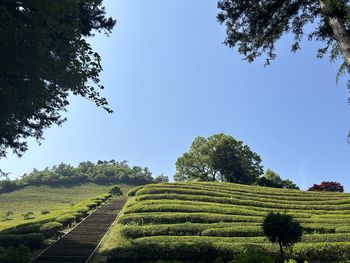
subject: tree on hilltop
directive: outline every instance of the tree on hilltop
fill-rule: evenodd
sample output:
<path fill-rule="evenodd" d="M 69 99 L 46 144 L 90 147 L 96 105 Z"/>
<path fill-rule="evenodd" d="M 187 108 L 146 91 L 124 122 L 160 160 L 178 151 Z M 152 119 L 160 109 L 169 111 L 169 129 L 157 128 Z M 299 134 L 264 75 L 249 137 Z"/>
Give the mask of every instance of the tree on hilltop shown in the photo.
<path fill-rule="evenodd" d="M 242 141 L 238 141 L 231 136 L 222 133 L 220 134 L 215 134 L 207 138 L 198 136 L 200 137 L 195 138 L 191 145 L 190 150 L 177 159 L 176 166 L 176 173 L 174 177 L 175 181 L 216 181 L 249 184 L 256 182 L 258 178 L 262 173 L 261 158 L 246 145 L 244 145 Z"/>
<path fill-rule="evenodd" d="M 110 112 L 106 99 L 102 97 L 99 90 L 105 88 L 101 85 L 99 76 L 102 70 L 100 55 L 95 52 L 87 41 L 87 37 L 93 37 L 95 32 L 101 32 L 110 33 L 116 22 L 111 18 L 106 17 L 105 9 L 102 5 L 102 0 L 62 0 L 58 1 L 44 0 L 31 1 L 27 0 L 20 1 L 0 0 L 0 33 L 1 37 L 0 46 L 0 158 L 6 156 L 8 150 L 11 150 L 20 157 L 27 149 L 26 138 L 33 137 L 39 140 L 43 139 L 43 130 L 55 124 L 60 125 L 66 120 L 62 115 L 68 104 L 68 96 L 72 94 L 81 96 Z"/>
<path fill-rule="evenodd" d="M 293 189 L 299 190 L 299 187 L 294 183 L 290 180 L 286 179 L 282 179 L 278 174 L 273 171 L 269 169 L 268 168 L 265 172 L 264 176 L 260 177 L 258 181 L 258 185 L 262 186 L 278 188 Z"/>

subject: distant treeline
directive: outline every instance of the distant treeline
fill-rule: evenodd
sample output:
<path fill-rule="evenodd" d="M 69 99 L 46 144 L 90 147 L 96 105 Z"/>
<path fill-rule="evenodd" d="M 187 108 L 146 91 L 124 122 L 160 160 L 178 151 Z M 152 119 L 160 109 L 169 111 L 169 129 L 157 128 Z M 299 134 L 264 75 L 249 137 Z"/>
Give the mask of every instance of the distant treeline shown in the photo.
<path fill-rule="evenodd" d="M 168 181 L 167 177 L 162 175 L 155 178 L 152 177 L 152 173 L 147 167 L 133 166 L 134 167 L 129 166 L 127 161 L 117 162 L 112 160 L 110 161 L 99 161 L 95 163 L 89 161 L 80 163 L 77 167 L 67 164 L 62 163 L 40 171 L 41 170 L 34 169 L 31 173 L 23 175 L 20 179 L 12 180 L 6 179 L 0 181 L 0 193 L 9 192 L 28 186 L 39 186 L 43 185 L 56 186 L 74 185 L 86 183 L 93 183 L 106 185 L 109 184 L 117 184 L 121 183 L 126 184 L 138 185 L 151 183 Z"/>

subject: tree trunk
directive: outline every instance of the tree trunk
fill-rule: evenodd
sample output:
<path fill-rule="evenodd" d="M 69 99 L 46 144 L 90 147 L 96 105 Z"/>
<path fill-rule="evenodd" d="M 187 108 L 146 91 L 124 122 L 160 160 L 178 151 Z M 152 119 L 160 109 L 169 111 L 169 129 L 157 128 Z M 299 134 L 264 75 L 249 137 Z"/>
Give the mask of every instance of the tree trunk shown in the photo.
<path fill-rule="evenodd" d="M 282 245 L 279 241 L 278 244 L 279 242 L 280 256 L 280 261 L 278 262 L 283 263 L 284 261 L 284 253 Z"/>
<path fill-rule="evenodd" d="M 328 16 L 327 18 L 330 26 L 332 29 L 335 38 L 338 44 L 344 58 L 344 60 L 349 70 L 350 70 L 350 34 L 346 28 L 343 19 L 338 16 Z M 326 5 L 324 0 L 320 0 L 320 4 L 321 10 L 325 9 Z"/>

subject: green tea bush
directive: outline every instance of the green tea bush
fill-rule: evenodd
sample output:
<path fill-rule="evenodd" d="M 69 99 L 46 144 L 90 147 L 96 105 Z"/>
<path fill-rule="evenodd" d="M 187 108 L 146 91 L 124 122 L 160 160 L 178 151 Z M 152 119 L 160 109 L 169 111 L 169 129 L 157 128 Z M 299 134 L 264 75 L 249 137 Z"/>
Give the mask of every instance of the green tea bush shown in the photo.
<path fill-rule="evenodd" d="M 84 204 L 86 206 L 90 209 L 90 210 L 96 208 L 99 204 L 103 203 L 99 200 L 93 200 L 95 201 L 91 201 Z"/>
<path fill-rule="evenodd" d="M 235 260 L 228 262 L 231 263 L 275 263 L 275 261 L 272 257 L 265 255 L 253 253 L 246 252 L 248 253 L 238 256 Z"/>
<path fill-rule="evenodd" d="M 40 232 L 44 234 L 47 238 L 51 238 L 52 237 L 56 238 L 59 236 L 59 232 L 63 229 L 63 224 L 56 222 L 50 222 L 43 224 L 40 228 Z"/>
<path fill-rule="evenodd" d="M 96 204 L 95 208 L 97 206 L 100 206 L 104 201 L 100 199 L 95 199 L 94 202 L 94 204 Z"/>
<path fill-rule="evenodd" d="M 143 188 L 145 187 L 143 186 L 140 186 L 136 187 L 132 189 L 127 192 L 127 196 L 135 196 L 135 195 L 137 192 L 138 191 Z"/>
<path fill-rule="evenodd" d="M 262 221 L 262 219 L 258 217 L 241 216 L 227 215 L 208 213 L 175 213 L 155 213 L 137 214 L 139 213 L 131 214 L 126 214 L 122 216 L 118 219 L 118 222 L 124 224 L 134 223 L 137 224 L 151 224 L 168 223 L 166 224 L 177 223 L 191 222 L 194 223 L 206 223 L 229 222 L 253 222 L 258 223 Z"/>
<path fill-rule="evenodd" d="M 50 220 L 45 220 L 37 222 L 23 223 L 18 225 L 10 228 L 3 231 L 2 232 L 6 234 L 22 234 L 33 233 L 37 233 L 41 230 L 40 229 L 41 224 L 48 222 Z"/>
<path fill-rule="evenodd" d="M 211 236 L 230 237 L 243 237 L 262 236 L 263 232 L 261 226 L 238 226 L 236 227 L 216 228 L 211 228 L 204 230 L 201 234 L 204 236 Z"/>
<path fill-rule="evenodd" d="M 155 188 L 145 187 L 137 191 L 136 196 L 142 195 L 159 194 L 174 194 L 204 196 L 221 197 L 232 198 L 236 198 L 243 199 L 249 201 L 255 201 L 274 202 L 275 199 L 270 196 L 267 196 L 259 194 L 245 193 L 243 194 L 238 192 L 214 190 L 189 189 L 185 189 L 168 187 L 159 187 Z M 350 204 L 350 198 L 344 199 L 326 199 L 322 198 L 321 200 L 317 198 L 306 198 L 298 198 L 298 196 L 293 196 L 293 198 L 289 198 L 285 199 L 281 198 L 278 203 L 287 204 L 295 204 L 296 199 L 303 204 L 308 204 L 313 205 L 317 204 L 321 205 L 330 204 L 334 205 L 345 204 Z"/>
<path fill-rule="evenodd" d="M 39 233 L 31 233 L 29 234 L 0 234 L 0 247 L 16 247 L 20 245 L 23 245 L 32 249 L 37 249 L 41 247 L 44 243 L 45 236 L 43 234 Z"/>
<path fill-rule="evenodd" d="M 189 182 L 183 183 L 175 183 L 161 184 L 157 185 L 153 184 L 147 185 L 142 188 L 146 189 L 163 188 L 170 187 L 173 189 L 179 188 L 182 189 L 193 189 L 209 191 L 214 191 L 226 193 L 239 193 L 242 195 L 253 195 L 269 197 L 276 197 L 279 199 L 283 199 L 316 200 L 335 200 L 340 198 L 350 198 L 350 194 L 326 193 L 321 193 L 300 191 L 290 190 L 276 189 L 265 187 L 248 186 L 239 184 L 215 183 L 203 182 L 205 183 L 197 182 L 193 183 Z"/>
<path fill-rule="evenodd" d="M 89 213 L 90 209 L 88 207 L 84 206 L 78 206 L 71 210 L 72 212 L 73 213 L 77 213 L 82 214 L 85 218 Z"/>
<path fill-rule="evenodd" d="M 263 218 L 269 210 L 261 209 L 252 209 L 252 207 L 247 207 L 235 205 L 215 204 L 210 204 L 203 202 L 191 201 L 171 200 L 167 200 L 166 204 L 163 200 L 150 200 L 148 201 L 139 201 L 126 205 L 124 212 L 125 214 L 134 213 L 159 212 L 203 212 L 223 214 L 234 215 L 243 215 L 259 217 Z M 320 218 L 312 218 L 314 214 L 297 211 L 288 210 L 288 214 L 290 214 L 297 218 L 306 222 L 327 222 L 329 221 L 333 223 L 335 222 L 343 224 L 347 222 L 350 222 L 350 218 L 339 219 L 327 218 L 328 217 Z"/>
<path fill-rule="evenodd" d="M 159 225 L 161 224 L 153 225 L 138 226 L 132 225 L 128 225 L 121 228 L 121 234 L 127 238 L 136 238 L 148 236 L 158 236 L 165 235 L 180 236 L 201 235 L 203 230 L 214 227 L 214 226 L 223 228 L 228 226 L 224 223 L 210 224 L 202 224 L 184 223 L 181 224 L 167 224 Z"/>
<path fill-rule="evenodd" d="M 184 203 L 174 201 L 176 202 L 168 202 L 165 204 L 161 202 L 153 202 L 155 203 L 147 202 L 138 202 L 138 204 L 127 207 L 124 212 L 125 214 L 134 213 L 159 212 L 203 212 L 224 214 L 237 215 L 259 216 L 262 217 L 266 213 L 252 210 L 245 209 L 241 209 L 237 207 L 233 207 L 216 205 L 203 205 L 203 202 L 188 202 Z"/>
<path fill-rule="evenodd" d="M 4 213 L 1 217 L 3 221 L 11 220 L 13 215 L 13 211 L 9 210 L 5 212 Z"/>
<path fill-rule="evenodd" d="M 215 250 L 210 243 L 176 243 L 178 242 L 170 243 L 159 243 L 137 242 L 132 245 L 128 245 L 122 248 L 116 249 L 110 252 L 108 256 L 108 262 L 115 262 L 115 260 L 119 260 L 125 258 L 133 258 L 141 261 L 142 262 L 146 260 L 155 259 L 161 259 L 166 260 L 170 259 L 175 260 L 183 260 L 195 262 L 200 262 L 200 260 L 207 260 L 207 262 L 214 261 L 218 254 Z"/>
<path fill-rule="evenodd" d="M 56 218 L 56 221 L 61 224 L 65 227 L 71 226 L 76 220 L 76 217 L 74 215 L 68 214 L 66 215 L 64 215 Z"/>
<path fill-rule="evenodd" d="M 43 210 L 42 212 L 41 210 L 41 215 L 46 215 L 50 213 L 48 210 Z"/>
<path fill-rule="evenodd" d="M 33 212 L 29 211 L 30 212 L 26 212 L 22 214 L 23 219 L 26 220 L 30 219 L 34 219 L 35 217 Z"/>
<path fill-rule="evenodd" d="M 31 257 L 31 254 L 30 249 L 22 245 L 19 246 L 15 248 L 13 247 L 8 248 L 4 248 L 0 247 L 0 263 L 26 263 L 30 261 Z"/>
<path fill-rule="evenodd" d="M 112 196 L 112 194 L 108 193 L 106 194 L 102 194 L 97 197 L 98 198 L 103 201 L 105 201 L 111 198 Z"/>
<path fill-rule="evenodd" d="M 123 195 L 123 193 L 119 185 L 115 185 L 113 186 L 109 189 L 109 193 L 112 195 L 119 196 Z"/>
<path fill-rule="evenodd" d="M 75 217 L 75 222 L 81 222 L 82 220 L 85 216 L 83 213 L 73 212 L 75 213 L 70 214 Z"/>
<path fill-rule="evenodd" d="M 181 200 L 189 200 L 206 202 L 213 203 L 219 203 L 239 205 L 260 207 L 272 209 L 288 209 L 311 210 L 325 210 L 323 211 L 332 210 L 350 210 L 350 204 L 329 205 L 323 204 L 316 205 L 310 204 L 300 204 L 296 202 L 293 204 L 286 204 L 272 201 L 268 202 L 257 200 L 246 200 L 238 198 L 219 197 L 209 196 L 199 196 L 187 194 L 150 194 L 148 195 L 140 195 L 136 197 L 136 200 L 160 200 L 164 199 Z"/>
<path fill-rule="evenodd" d="M 338 242 L 330 243 L 326 242 L 324 243 L 300 243 L 295 245 L 293 249 L 293 254 L 295 258 L 302 260 L 321 260 L 327 262 L 334 262 L 350 258 L 350 242 Z"/>
<path fill-rule="evenodd" d="M 276 255 L 276 249 L 273 249 L 270 245 L 258 244 L 237 244 L 225 242 L 211 242 L 205 241 L 185 242 L 168 242 L 167 238 L 165 242 L 163 242 L 158 239 L 146 238 L 135 239 L 133 243 L 126 244 L 125 246 L 116 248 L 110 251 L 108 255 L 108 262 L 113 262 L 117 260 L 125 258 L 132 259 L 137 259 L 141 262 L 151 259 L 161 259 L 184 260 L 191 262 L 212 262 L 219 257 L 225 260 L 232 259 L 248 250 L 258 253 Z"/>
<path fill-rule="evenodd" d="M 323 233 L 325 234 L 319 234 L 303 235 L 301 242 L 309 243 L 332 242 L 350 242 L 350 233 L 336 233 L 332 234 L 328 233 Z"/>

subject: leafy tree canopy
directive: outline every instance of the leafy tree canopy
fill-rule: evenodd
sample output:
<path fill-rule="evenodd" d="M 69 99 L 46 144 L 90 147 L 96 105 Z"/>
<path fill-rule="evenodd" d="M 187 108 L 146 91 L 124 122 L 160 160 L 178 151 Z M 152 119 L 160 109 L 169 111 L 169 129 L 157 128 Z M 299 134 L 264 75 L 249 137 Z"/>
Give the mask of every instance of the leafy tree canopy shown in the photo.
<path fill-rule="evenodd" d="M 262 226 L 264 233 L 271 242 L 279 244 L 280 249 L 281 263 L 284 259 L 283 247 L 291 246 L 295 243 L 301 240 L 302 234 L 302 228 L 299 222 L 294 219 L 291 215 L 284 214 L 271 212 L 267 214 L 263 221 Z"/>
<path fill-rule="evenodd" d="M 155 183 L 162 183 L 169 182 L 169 177 L 165 175 L 161 174 L 161 175 L 155 177 L 154 180 Z"/>
<path fill-rule="evenodd" d="M 231 136 L 228 135 L 222 134 L 215 134 L 207 138 L 202 137 L 198 137 L 193 141 L 189 151 L 180 156 L 176 163 L 176 173 L 174 177 L 175 181 L 217 181 L 250 184 L 256 182 L 258 178 L 262 173 L 261 158 L 246 145 L 244 145 L 242 141 L 238 141 Z"/>
<path fill-rule="evenodd" d="M 278 174 L 273 171 L 269 169 L 268 168 L 265 172 L 264 176 L 260 177 L 258 181 L 258 185 L 262 186 L 278 188 L 293 189 L 299 190 L 299 187 L 290 180 L 286 179 L 285 180 L 281 178 Z"/>
<path fill-rule="evenodd" d="M 323 42 L 324 46 L 317 51 L 317 56 L 322 58 L 326 53 L 330 54 L 331 61 L 339 59 L 343 62 L 337 74 L 337 79 L 350 70 L 350 13 L 349 0 L 305 0 L 301 1 L 297 0 L 293 1 L 287 0 L 221 0 L 217 3 L 220 11 L 217 17 L 220 23 L 225 24 L 227 35 L 224 43 L 231 48 L 235 47 L 242 56 L 249 62 L 254 61 L 257 57 L 264 56 L 267 66 L 276 56 L 275 47 L 276 43 L 283 35 L 288 33 L 294 35 L 294 41 L 291 45 L 291 50 L 294 52 L 301 48 L 301 42 L 304 36 L 311 40 L 318 40 Z M 347 87 L 350 89 L 350 80 Z M 350 131 L 347 139 L 350 139 Z"/>
<path fill-rule="evenodd" d="M 133 166 L 129 166 L 127 161 L 117 162 L 113 160 L 109 161 L 99 161 L 95 163 L 89 161 L 80 163 L 77 167 L 67 164 L 62 163 L 40 171 L 35 169 L 31 173 L 23 175 L 21 179 L 11 181 L 10 179 L 0 181 L 0 193 L 4 192 L 8 192 L 28 186 L 35 186 L 44 185 L 55 186 L 74 185 L 86 183 L 93 183 L 106 185 L 123 183 L 137 185 L 157 182 L 152 176 L 152 174 L 147 167 Z"/>
<path fill-rule="evenodd" d="M 225 23 L 227 30 L 227 36 L 224 43 L 230 47 L 237 47 L 239 52 L 250 62 L 265 53 L 267 64 L 276 57 L 275 50 L 275 43 L 284 33 L 292 33 L 295 40 L 291 47 L 292 51 L 300 50 L 300 43 L 305 33 L 305 26 L 309 24 L 314 24 L 314 30 L 307 34 L 309 39 L 321 40 L 325 42 L 325 47 L 318 50 L 318 55 L 323 56 L 329 49 L 333 58 L 337 58 L 343 55 L 348 60 L 350 59 L 349 54 L 344 54 L 346 48 L 341 45 L 349 36 L 349 16 L 350 12 L 348 0 L 311 0 L 301 1 L 255 0 L 251 1 L 243 0 L 220 0 L 217 7 L 221 10 L 217 17 L 220 23 Z M 334 23 L 337 23 L 339 30 L 344 29 L 343 36 L 337 31 Z M 334 22 L 334 17 L 338 20 Z"/>
<path fill-rule="evenodd" d="M 59 125 L 66 121 L 62 114 L 68 104 L 68 95 L 72 94 L 81 96 L 110 112 L 105 98 L 100 95 L 99 90 L 104 88 L 100 83 L 99 75 L 102 70 L 100 55 L 93 51 L 86 38 L 93 36 L 94 32 L 101 32 L 110 33 L 115 24 L 115 20 L 106 17 L 105 10 L 102 4 L 102 0 L 62 0 L 58 1 L 44 0 L 25 0 L 21 1 L 5 0 L 0 0 L 0 33 L 1 37 L 0 46 L 0 158 L 6 156 L 7 150 L 12 149 L 14 153 L 20 156 L 27 150 L 26 138 L 33 137 L 39 140 L 43 138 L 43 130 L 55 124 Z"/>

